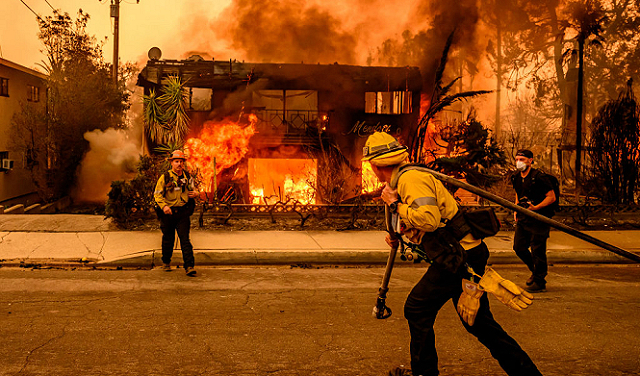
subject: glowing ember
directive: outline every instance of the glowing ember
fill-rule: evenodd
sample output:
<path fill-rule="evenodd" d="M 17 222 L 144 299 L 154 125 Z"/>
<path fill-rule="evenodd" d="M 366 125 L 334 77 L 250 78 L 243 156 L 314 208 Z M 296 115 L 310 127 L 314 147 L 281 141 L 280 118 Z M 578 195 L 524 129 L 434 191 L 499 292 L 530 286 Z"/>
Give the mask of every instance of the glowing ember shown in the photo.
<path fill-rule="evenodd" d="M 251 158 L 249 161 L 249 171 L 248 175 L 253 204 L 265 204 L 264 198 L 266 198 L 267 203 L 272 204 L 279 200 L 284 202 L 290 197 L 289 205 L 293 205 L 296 200 L 303 204 L 315 204 L 315 189 L 317 173 L 317 161 L 310 159 L 255 159 Z"/>
<path fill-rule="evenodd" d="M 362 193 L 369 193 L 374 191 L 384 186 L 384 183 L 379 182 L 379 181 L 372 169 L 371 164 L 367 161 L 362 161 Z"/>
<path fill-rule="evenodd" d="M 250 123 L 247 127 L 228 120 L 218 121 L 208 121 L 204 123 L 203 129 L 198 138 L 191 138 L 187 140 L 184 147 L 186 152 L 189 156 L 189 163 L 192 168 L 197 170 L 202 176 L 205 186 L 201 189 L 209 192 L 213 191 L 214 157 L 216 161 L 216 166 L 215 171 L 219 174 L 224 170 L 235 165 L 244 157 L 248 150 L 249 139 L 255 134 L 255 124 L 258 118 L 254 115 L 249 116 Z"/>

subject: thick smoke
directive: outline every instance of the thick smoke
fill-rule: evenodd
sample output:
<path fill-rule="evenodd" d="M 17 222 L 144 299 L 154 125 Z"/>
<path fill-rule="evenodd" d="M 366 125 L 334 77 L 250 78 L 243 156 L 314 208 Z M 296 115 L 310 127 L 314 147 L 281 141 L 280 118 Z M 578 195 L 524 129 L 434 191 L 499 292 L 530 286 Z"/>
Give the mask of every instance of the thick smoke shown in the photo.
<path fill-rule="evenodd" d="M 418 66 L 423 74 L 426 92 L 430 92 L 433 81 L 433 73 L 436 69 L 448 36 L 455 30 L 453 48 L 461 54 L 472 71 L 479 60 L 483 46 L 478 47 L 477 28 L 480 15 L 476 0 L 447 1 L 425 0 L 413 4 L 402 1 L 382 1 L 342 0 L 334 2 L 318 2 L 295 0 L 279 0 L 266 3 L 259 0 L 234 0 L 221 14 L 219 18 L 209 23 L 209 27 L 218 40 L 223 39 L 239 56 L 233 56 L 250 62 L 317 63 L 331 63 L 367 65 L 404 66 Z M 200 34 L 208 32 L 206 27 L 190 30 L 196 40 L 206 39 Z"/>
<path fill-rule="evenodd" d="M 84 137 L 90 144 L 90 149 L 85 155 L 78 171 L 76 187 L 72 195 L 75 202 L 94 202 L 105 203 L 112 181 L 130 178 L 140 157 L 140 148 L 138 144 L 130 139 L 125 131 L 110 128 L 105 131 L 97 130 L 85 133 Z"/>
<path fill-rule="evenodd" d="M 346 64 L 356 63 L 355 52 L 356 38 L 351 32 L 343 30 L 342 22 L 331 14 L 329 10 L 314 6 L 306 6 L 304 1 L 282 0 L 266 2 L 258 0 L 236 0 L 222 14 L 218 23 L 213 26 L 217 34 L 231 41 L 232 48 L 244 51 L 246 59 L 253 62 L 322 63 L 332 63 L 336 61 Z"/>
<path fill-rule="evenodd" d="M 456 50 L 458 56 L 462 56 L 468 67 L 473 70 L 480 59 L 480 50 L 476 34 L 479 18 L 479 10 L 474 0 L 462 0 L 454 2 L 434 1 L 423 1 L 417 5 L 416 11 L 408 22 L 400 38 L 390 38 L 384 41 L 371 57 L 374 62 L 390 65 L 404 66 L 408 65 L 420 67 L 424 82 L 423 92 L 431 93 L 433 86 L 433 74 L 438 67 L 447 40 L 453 32 L 452 50 Z M 456 64 L 448 64 L 448 70 L 457 69 Z M 449 58 L 453 59 L 454 55 L 450 53 Z M 455 72 L 456 77 L 460 72 Z"/>

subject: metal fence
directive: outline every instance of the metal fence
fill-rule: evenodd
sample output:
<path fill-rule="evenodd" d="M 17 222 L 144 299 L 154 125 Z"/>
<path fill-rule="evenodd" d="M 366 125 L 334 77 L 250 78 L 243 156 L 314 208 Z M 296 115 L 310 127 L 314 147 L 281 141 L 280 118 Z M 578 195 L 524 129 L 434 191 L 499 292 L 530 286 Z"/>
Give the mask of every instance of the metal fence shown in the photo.
<path fill-rule="evenodd" d="M 310 126 L 316 128 L 321 120 L 319 111 L 301 110 L 264 110 L 257 110 L 254 112 L 258 119 L 256 126 L 258 132 L 263 131 L 275 130 L 287 134 L 298 134 L 305 133 Z"/>

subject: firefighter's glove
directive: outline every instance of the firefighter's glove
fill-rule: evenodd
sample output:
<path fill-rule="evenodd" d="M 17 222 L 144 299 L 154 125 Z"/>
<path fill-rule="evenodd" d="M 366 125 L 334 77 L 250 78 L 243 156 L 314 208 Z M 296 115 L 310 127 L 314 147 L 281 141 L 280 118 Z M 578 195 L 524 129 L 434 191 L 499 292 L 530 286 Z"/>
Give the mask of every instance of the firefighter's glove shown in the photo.
<path fill-rule="evenodd" d="M 460 316 L 469 326 L 473 326 L 480 306 L 480 299 L 485 292 L 479 288 L 478 284 L 472 282 L 468 280 L 462 279 L 462 293 L 460 297 L 456 308 Z"/>
<path fill-rule="evenodd" d="M 488 267 L 485 272 L 479 283 L 480 288 L 494 295 L 497 299 L 510 308 L 517 311 L 521 311 L 526 308 L 532 303 L 533 295 L 523 290 L 512 282 L 502 277 L 491 268 Z"/>

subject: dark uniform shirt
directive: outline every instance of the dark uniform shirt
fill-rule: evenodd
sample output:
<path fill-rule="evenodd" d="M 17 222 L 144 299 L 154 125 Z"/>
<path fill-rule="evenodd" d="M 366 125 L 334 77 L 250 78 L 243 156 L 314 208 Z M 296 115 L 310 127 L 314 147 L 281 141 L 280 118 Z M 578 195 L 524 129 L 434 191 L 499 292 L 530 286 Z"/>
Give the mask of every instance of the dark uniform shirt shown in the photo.
<path fill-rule="evenodd" d="M 514 174 L 512 178 L 512 182 L 519 201 L 526 197 L 532 205 L 537 205 L 545 199 L 548 192 L 553 190 L 552 186 L 537 169 L 531 168 L 531 171 L 523 179 L 519 171 Z M 553 217 L 554 211 L 550 205 L 536 211 L 536 212 L 547 217 Z M 519 220 L 529 218 L 517 212 L 517 219 Z"/>

